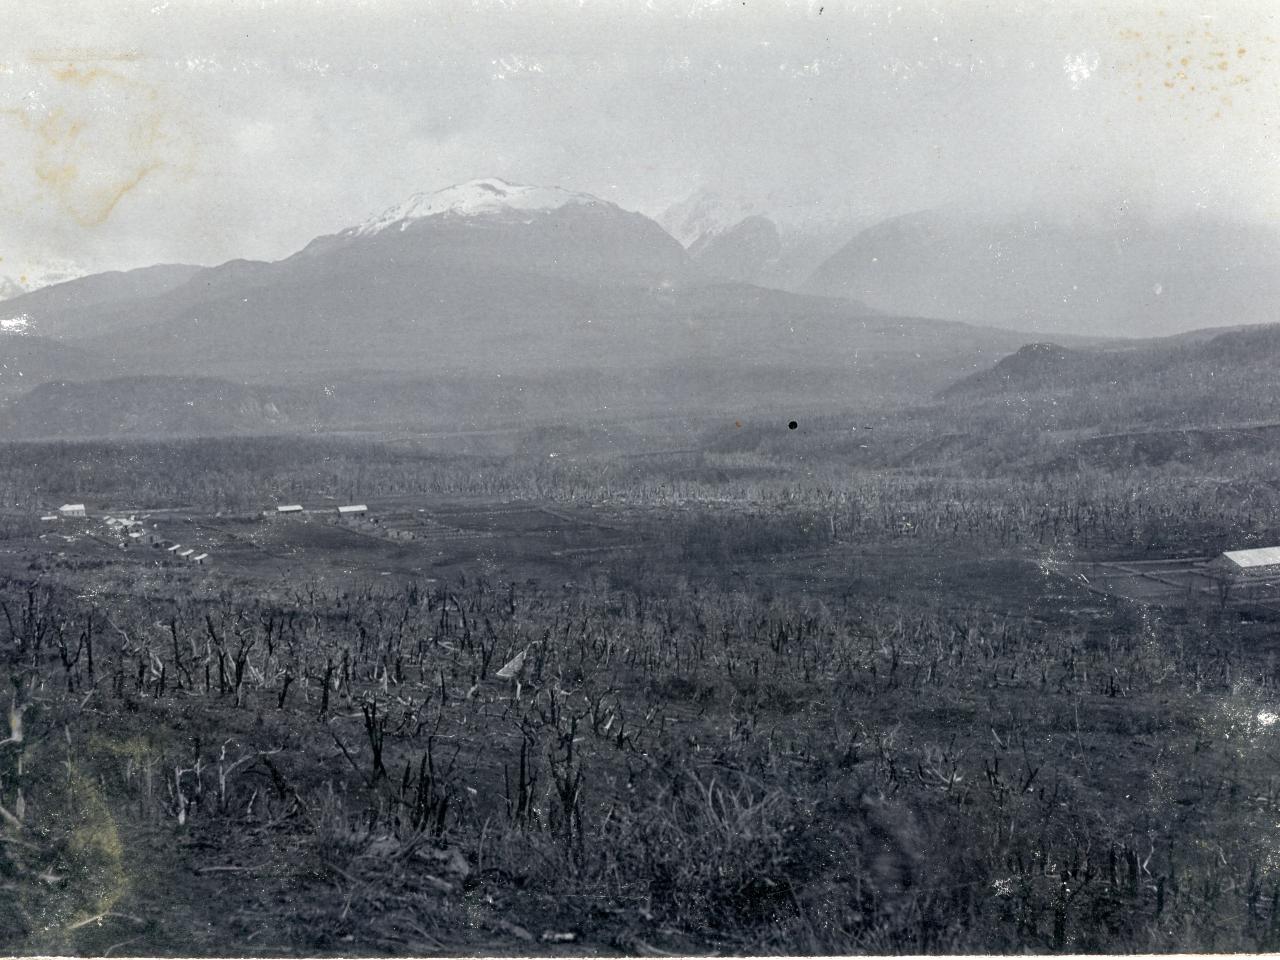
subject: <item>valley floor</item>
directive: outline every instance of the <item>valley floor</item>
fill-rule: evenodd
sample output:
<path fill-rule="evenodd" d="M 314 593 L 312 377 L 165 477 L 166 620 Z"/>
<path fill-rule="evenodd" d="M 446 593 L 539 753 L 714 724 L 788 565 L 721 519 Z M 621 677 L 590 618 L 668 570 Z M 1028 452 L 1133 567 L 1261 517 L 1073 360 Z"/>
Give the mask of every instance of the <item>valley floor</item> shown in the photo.
<path fill-rule="evenodd" d="M 15 513 L 0 547 L 0 634 L 13 695 L 8 744 L 0 745 L 0 878 L 12 897 L 0 911 L 0 937 L 11 952 L 224 955 L 1123 951 L 1274 949 L 1280 940 L 1280 784 L 1267 759 L 1279 745 L 1275 624 L 1212 602 L 1158 606 L 1090 591 L 1069 565 L 1100 551 L 907 533 L 874 540 L 822 529 L 787 541 L 779 520 L 731 503 L 639 504 L 397 496 L 371 499 L 364 519 L 339 521 L 329 500 L 295 517 L 186 507 L 133 511 L 157 545 L 122 546 L 102 517 L 130 515 L 130 503 L 101 503 L 88 518 L 24 523 Z M 172 542 L 210 554 L 204 566 L 175 558 Z"/>

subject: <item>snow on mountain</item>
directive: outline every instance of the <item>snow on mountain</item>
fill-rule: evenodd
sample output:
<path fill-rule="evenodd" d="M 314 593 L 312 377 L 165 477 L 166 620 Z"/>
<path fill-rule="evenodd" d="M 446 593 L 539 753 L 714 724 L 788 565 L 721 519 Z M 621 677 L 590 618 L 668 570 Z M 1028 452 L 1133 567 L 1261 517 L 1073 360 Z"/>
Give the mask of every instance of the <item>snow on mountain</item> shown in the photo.
<path fill-rule="evenodd" d="M 484 178 L 449 187 L 432 193 L 418 193 L 381 214 L 348 231 L 348 235 L 367 236 L 397 225 L 403 231 L 412 221 L 438 216 L 465 218 L 499 218 L 554 211 L 570 205 L 594 205 L 607 203 L 591 195 L 557 188 L 512 184 L 497 178 Z"/>
<path fill-rule="evenodd" d="M 657 217 L 658 222 L 687 249 L 700 240 L 727 232 L 746 218 L 761 212 L 757 204 L 742 198 L 731 200 L 716 191 L 704 186 L 697 189 L 683 199 L 673 204 Z"/>

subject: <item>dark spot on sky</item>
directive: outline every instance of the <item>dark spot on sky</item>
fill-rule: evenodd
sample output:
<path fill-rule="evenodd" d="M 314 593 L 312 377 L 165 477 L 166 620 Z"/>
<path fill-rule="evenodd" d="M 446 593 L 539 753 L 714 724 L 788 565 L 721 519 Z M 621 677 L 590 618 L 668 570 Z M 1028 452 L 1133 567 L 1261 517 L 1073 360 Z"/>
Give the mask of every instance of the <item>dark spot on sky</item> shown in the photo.
<path fill-rule="evenodd" d="M 797 421 L 793 420 L 788 423 L 788 429 L 793 430 L 797 429 L 798 425 Z"/>

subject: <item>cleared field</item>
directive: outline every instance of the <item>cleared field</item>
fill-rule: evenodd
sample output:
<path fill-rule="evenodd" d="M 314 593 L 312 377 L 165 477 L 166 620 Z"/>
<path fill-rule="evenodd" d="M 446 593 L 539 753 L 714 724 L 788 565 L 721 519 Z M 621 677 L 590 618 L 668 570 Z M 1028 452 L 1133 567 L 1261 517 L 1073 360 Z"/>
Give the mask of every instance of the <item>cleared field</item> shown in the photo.
<path fill-rule="evenodd" d="M 1105 561 L 1064 564 L 1057 568 L 1062 575 L 1082 584 L 1091 591 L 1140 603 L 1167 606 L 1202 606 L 1208 604 L 1227 608 L 1280 614 L 1280 578 L 1230 579 L 1214 572 L 1208 565 L 1212 557 L 1191 557 L 1178 559 Z"/>
<path fill-rule="evenodd" d="M 202 593 L 239 583 L 354 585 L 385 576 L 401 581 L 469 573 L 516 581 L 534 577 L 566 578 L 605 559 L 622 556 L 639 546 L 652 522 L 638 512 L 605 522 L 590 512 L 508 503 L 436 503 L 424 508 L 420 499 L 395 498 L 371 501 L 369 513 L 356 518 L 340 518 L 333 509 L 317 509 L 286 516 L 268 512 L 229 514 L 191 509 L 131 511 L 127 509 L 97 510 L 87 520 L 57 521 L 31 538 L 9 538 L 0 552 L 0 570 L 16 575 L 32 563 L 47 567 L 71 583 L 90 565 L 103 570 L 98 576 L 122 583 L 181 582 Z M 106 531 L 103 516 L 134 515 L 142 519 L 147 540 L 135 543 Z M 209 555 L 203 565 L 195 566 L 167 548 L 175 545 Z"/>

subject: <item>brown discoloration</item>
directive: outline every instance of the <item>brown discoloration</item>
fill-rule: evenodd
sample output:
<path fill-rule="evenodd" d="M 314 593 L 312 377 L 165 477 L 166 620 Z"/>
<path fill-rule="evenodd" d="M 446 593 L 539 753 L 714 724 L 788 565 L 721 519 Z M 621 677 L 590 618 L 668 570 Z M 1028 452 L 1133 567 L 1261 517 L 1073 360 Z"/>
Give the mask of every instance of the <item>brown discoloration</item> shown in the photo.
<path fill-rule="evenodd" d="M 118 62 L 125 63 L 138 62 L 143 58 L 136 51 L 123 51 L 80 49 L 66 49 L 64 50 L 38 51 L 28 54 L 26 59 L 33 64 L 49 63 L 68 64 L 83 63 L 94 64 L 108 62 Z"/>
<path fill-rule="evenodd" d="M 81 227 L 96 227 L 110 218 L 123 200 L 145 180 L 174 163 L 176 121 L 163 111 L 158 88 L 144 81 L 135 65 L 143 58 L 134 52 L 105 51 L 38 52 L 26 57 L 28 69 L 47 78 L 34 107 L 0 111 L 0 118 L 15 122 L 28 136 L 27 158 L 31 186 Z"/>
<path fill-rule="evenodd" d="M 53 163 L 37 163 L 35 167 L 36 176 L 45 184 L 55 190 L 61 191 L 73 186 L 78 175 L 75 165 L 68 163 L 57 164 Z"/>
<path fill-rule="evenodd" d="M 1153 106 L 1174 102 L 1171 96 L 1175 94 L 1181 116 L 1188 122 L 1221 118 L 1224 109 L 1234 106 L 1231 98 L 1220 96 L 1223 89 L 1244 87 L 1259 76 L 1259 70 L 1275 68 L 1267 56 L 1249 52 L 1260 43 L 1271 42 L 1268 36 L 1232 36 L 1227 30 L 1217 30 L 1187 21 L 1180 30 L 1175 27 L 1176 21 L 1170 20 L 1155 30 L 1120 29 L 1117 34 L 1119 39 L 1137 48 L 1119 58 L 1117 67 L 1133 76 L 1135 90 L 1163 92 L 1160 96 L 1134 97 L 1139 102 L 1151 102 Z M 1247 71 L 1240 70 L 1246 58 L 1255 69 Z"/>
<path fill-rule="evenodd" d="M 122 81 L 126 79 L 118 73 L 101 67 L 92 67 L 82 68 L 70 63 L 62 67 L 52 69 L 52 74 L 54 78 L 63 83 L 68 83 L 83 87 L 88 87 L 99 81 L 108 79 Z"/>
<path fill-rule="evenodd" d="M 97 222 L 105 221 L 111 214 L 120 201 L 146 178 L 160 167 L 160 163 L 153 163 L 140 168 L 127 180 L 116 185 L 114 189 L 100 194 Z"/>

